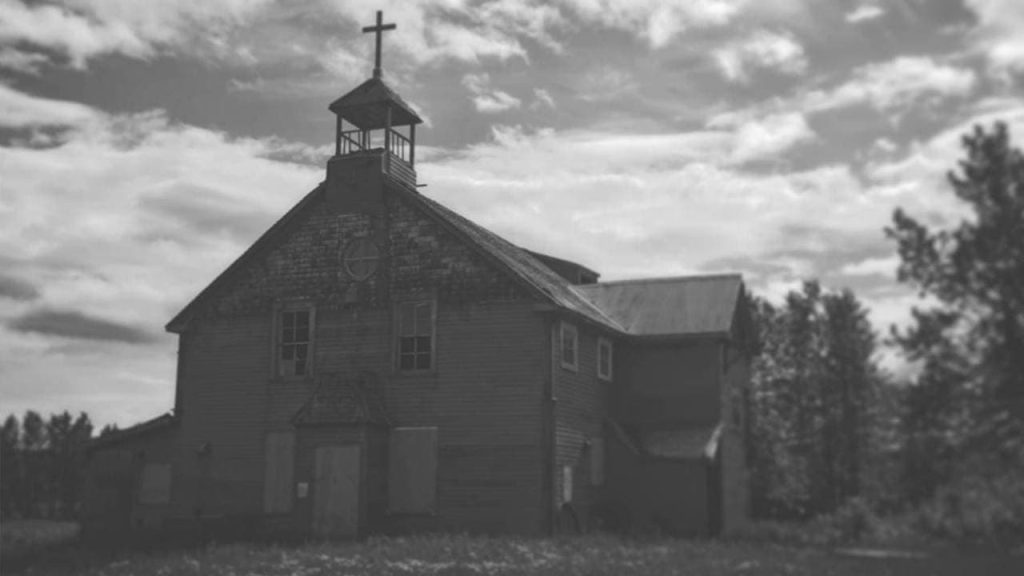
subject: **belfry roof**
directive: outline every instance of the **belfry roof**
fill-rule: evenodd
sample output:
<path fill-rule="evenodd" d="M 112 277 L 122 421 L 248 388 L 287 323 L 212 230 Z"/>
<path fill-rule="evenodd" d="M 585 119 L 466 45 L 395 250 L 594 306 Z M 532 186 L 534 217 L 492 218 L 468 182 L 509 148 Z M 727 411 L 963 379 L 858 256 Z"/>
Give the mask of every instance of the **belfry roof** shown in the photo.
<path fill-rule="evenodd" d="M 412 108 L 393 90 L 379 78 L 373 77 L 331 103 L 328 109 L 364 131 L 384 128 L 387 124 L 387 109 L 391 109 L 391 126 L 421 124 L 422 120 Z"/>

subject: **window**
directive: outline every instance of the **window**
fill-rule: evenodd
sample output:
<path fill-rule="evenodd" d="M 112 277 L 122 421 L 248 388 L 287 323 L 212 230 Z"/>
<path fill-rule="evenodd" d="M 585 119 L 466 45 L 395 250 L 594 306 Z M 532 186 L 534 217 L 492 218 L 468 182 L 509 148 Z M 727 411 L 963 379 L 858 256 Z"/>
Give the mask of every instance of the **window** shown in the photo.
<path fill-rule="evenodd" d="M 357 239 L 348 245 L 343 252 L 343 261 L 345 269 L 349 276 L 356 280 L 364 280 L 368 278 L 376 271 L 379 259 L 379 250 L 373 242 L 367 239 Z"/>
<path fill-rule="evenodd" d="M 604 338 L 599 338 L 598 343 L 597 368 L 597 374 L 600 379 L 610 381 L 613 376 L 613 349 L 611 341 Z"/>
<path fill-rule="evenodd" d="M 401 371 L 430 370 L 433 366 L 434 308 L 433 302 L 408 302 L 399 305 L 398 316 L 398 366 Z"/>
<path fill-rule="evenodd" d="M 561 367 L 577 371 L 578 364 L 577 360 L 578 352 L 578 335 L 577 330 L 572 324 L 561 323 Z"/>
<path fill-rule="evenodd" d="M 438 451 L 438 429 L 434 427 L 394 428 L 390 433 L 388 490 L 389 510 L 393 513 L 427 514 L 436 512 L 437 463 Z"/>
<path fill-rule="evenodd" d="M 311 373 L 311 361 L 314 310 L 308 306 L 303 308 L 287 308 L 280 313 L 280 323 L 278 361 L 278 376 L 304 376 Z"/>

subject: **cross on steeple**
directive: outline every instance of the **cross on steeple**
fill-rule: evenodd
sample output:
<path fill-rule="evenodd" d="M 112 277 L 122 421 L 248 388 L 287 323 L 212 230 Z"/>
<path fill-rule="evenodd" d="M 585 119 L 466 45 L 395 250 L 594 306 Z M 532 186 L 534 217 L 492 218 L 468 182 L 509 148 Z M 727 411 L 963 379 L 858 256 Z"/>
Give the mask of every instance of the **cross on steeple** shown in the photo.
<path fill-rule="evenodd" d="M 374 32 L 376 36 L 375 66 L 373 72 L 373 78 L 381 78 L 381 62 L 382 40 L 382 32 L 396 29 L 396 24 L 383 24 L 382 11 L 376 11 L 376 26 L 371 26 L 363 27 L 361 32 L 366 33 Z"/>

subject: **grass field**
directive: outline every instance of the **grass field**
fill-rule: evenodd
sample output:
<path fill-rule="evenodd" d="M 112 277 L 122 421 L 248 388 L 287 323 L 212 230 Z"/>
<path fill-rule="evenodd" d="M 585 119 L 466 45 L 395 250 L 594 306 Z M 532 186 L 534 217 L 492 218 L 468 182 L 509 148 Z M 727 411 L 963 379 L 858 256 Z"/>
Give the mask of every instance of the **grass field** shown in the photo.
<path fill-rule="evenodd" d="M 489 575 L 540 574 L 648 575 L 667 574 L 711 576 L 731 574 L 841 576 L 858 574 L 883 575 L 1024 575 L 1024 556 L 938 551 L 923 557 L 878 558 L 849 556 L 828 549 L 735 542 L 660 540 L 654 541 L 633 541 L 610 536 L 590 536 L 555 539 L 480 538 L 461 536 L 426 536 L 409 538 L 374 538 L 362 543 L 309 544 L 285 547 L 248 544 L 215 545 L 200 549 L 153 552 L 128 552 L 101 554 L 85 550 L 73 543 L 49 548 L 34 547 L 43 553 L 3 573 L 162 576 L 182 574 L 236 576 L 259 575 L 305 576 L 322 575 Z M 6 553 L 9 534 L 4 539 Z"/>

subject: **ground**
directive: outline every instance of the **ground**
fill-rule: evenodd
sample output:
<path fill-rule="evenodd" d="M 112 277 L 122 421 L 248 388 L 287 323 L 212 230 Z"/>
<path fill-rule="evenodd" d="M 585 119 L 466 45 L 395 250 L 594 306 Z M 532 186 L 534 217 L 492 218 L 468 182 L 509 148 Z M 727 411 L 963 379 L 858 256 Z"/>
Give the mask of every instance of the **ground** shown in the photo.
<path fill-rule="evenodd" d="M 3 523 L 4 573 L 163 576 L 182 574 L 238 576 L 249 575 L 454 575 L 572 574 L 645 575 L 669 574 L 710 576 L 723 575 L 901 575 L 975 575 L 1024 574 L 1024 555 L 934 550 L 920 557 L 888 557 L 854 556 L 823 547 L 796 547 L 762 543 L 672 540 L 639 541 L 603 535 L 553 539 L 485 538 L 461 536 L 427 536 L 407 538 L 374 538 L 362 543 L 328 543 L 282 546 L 243 544 L 213 545 L 200 549 L 99 553 L 81 548 L 66 524 L 24 523 Z M 18 562 L 8 563 L 11 551 Z M 33 535 L 44 541 L 32 542 Z"/>

